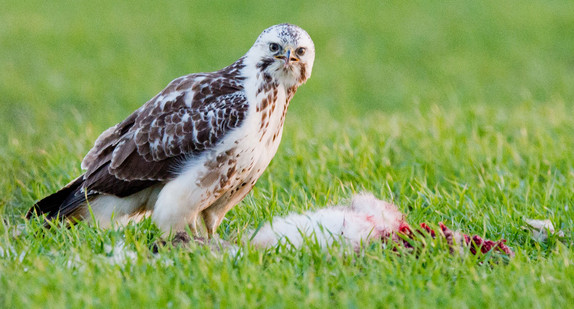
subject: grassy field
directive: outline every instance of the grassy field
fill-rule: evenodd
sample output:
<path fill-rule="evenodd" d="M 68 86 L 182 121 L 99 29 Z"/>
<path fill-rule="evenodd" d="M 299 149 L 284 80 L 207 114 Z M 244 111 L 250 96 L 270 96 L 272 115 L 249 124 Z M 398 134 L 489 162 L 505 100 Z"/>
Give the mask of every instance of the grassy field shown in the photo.
<path fill-rule="evenodd" d="M 69 307 L 272 307 L 282 308 L 325 307 L 557 308 L 570 306 L 574 300 L 574 119 L 574 1 L 421 1 L 325 2 L 295 1 L 276 3 L 205 1 L 30 1 L 5 3 L 0 11 L 0 167 L 0 308 Z M 26 222 L 22 216 L 34 201 L 52 192 L 79 174 L 81 160 L 101 131 L 117 123 L 179 75 L 222 68 L 244 54 L 264 27 L 283 22 L 295 23 L 306 29 L 315 41 L 317 56 L 312 78 L 297 92 L 288 114 L 283 141 L 274 160 L 249 196 L 229 213 L 218 232 L 227 240 L 277 215 L 348 201 L 354 192 L 370 191 L 380 198 L 394 201 L 407 215 L 410 223 L 443 221 L 452 228 L 494 239 L 505 238 L 517 254 L 508 264 L 491 258 L 457 257 L 429 246 L 418 258 L 371 246 L 358 255 L 344 254 L 337 246 L 324 253 L 312 244 L 300 251 L 262 252 L 246 247 L 241 258 L 214 254 L 205 248 L 177 249 L 152 255 L 148 246 L 159 238 L 156 228 L 148 221 L 116 232 L 78 224 L 74 229 L 41 230 L 36 222 Z M 524 218 L 551 219 L 566 235 L 539 243 L 521 228 Z M 121 264 L 111 264 L 109 247 L 122 242 L 137 256 Z"/>

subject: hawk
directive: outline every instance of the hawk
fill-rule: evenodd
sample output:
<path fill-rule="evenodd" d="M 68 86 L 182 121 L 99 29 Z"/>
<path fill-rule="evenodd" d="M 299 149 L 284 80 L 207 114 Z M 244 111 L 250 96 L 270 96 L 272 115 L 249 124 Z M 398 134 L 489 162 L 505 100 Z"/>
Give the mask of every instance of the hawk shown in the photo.
<path fill-rule="evenodd" d="M 27 217 L 44 214 L 47 221 L 59 218 L 82 220 L 93 217 L 104 227 L 149 216 L 162 231 L 175 233 L 185 231 L 187 226 L 197 235 L 202 220 L 208 235 L 213 235 L 227 212 L 244 198 L 267 167 L 277 151 L 281 139 L 285 117 L 290 102 L 299 86 L 306 82 L 311 75 L 315 54 L 314 43 L 306 31 L 293 24 L 279 24 L 263 30 L 247 53 L 232 64 L 216 72 L 191 74 L 172 80 L 167 87 L 121 122 L 103 132 L 83 160 L 81 166 L 86 172 L 57 192 L 37 202 L 28 212 Z"/>

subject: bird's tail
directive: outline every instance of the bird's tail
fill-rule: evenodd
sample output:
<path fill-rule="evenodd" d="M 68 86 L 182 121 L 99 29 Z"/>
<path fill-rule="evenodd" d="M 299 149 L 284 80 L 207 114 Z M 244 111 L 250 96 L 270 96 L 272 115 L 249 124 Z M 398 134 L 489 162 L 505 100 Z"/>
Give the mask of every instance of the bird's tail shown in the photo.
<path fill-rule="evenodd" d="M 84 181 L 84 175 L 82 175 L 75 179 L 58 191 L 42 199 L 34 204 L 27 213 L 26 218 L 29 219 L 36 215 L 37 216 L 46 215 L 47 222 L 56 218 L 65 218 L 72 215 L 81 207 L 87 203 L 94 194 L 87 194 L 82 189 Z"/>

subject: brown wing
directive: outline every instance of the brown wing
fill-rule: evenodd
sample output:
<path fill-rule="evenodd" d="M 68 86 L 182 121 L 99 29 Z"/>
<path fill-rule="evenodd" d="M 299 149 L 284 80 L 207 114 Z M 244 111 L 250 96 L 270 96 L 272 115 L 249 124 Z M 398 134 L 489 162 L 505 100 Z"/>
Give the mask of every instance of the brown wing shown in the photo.
<path fill-rule="evenodd" d="M 237 63 L 223 70 L 208 74 L 194 74 L 174 80 L 159 94 L 123 121 L 102 134 L 82 162 L 82 168 L 86 169 L 84 188 L 90 192 L 106 193 L 121 196 L 127 196 L 159 182 L 164 182 L 174 178 L 181 171 L 182 163 L 193 159 L 206 150 L 214 148 L 228 132 L 240 126 L 246 115 L 248 106 L 236 65 Z"/>

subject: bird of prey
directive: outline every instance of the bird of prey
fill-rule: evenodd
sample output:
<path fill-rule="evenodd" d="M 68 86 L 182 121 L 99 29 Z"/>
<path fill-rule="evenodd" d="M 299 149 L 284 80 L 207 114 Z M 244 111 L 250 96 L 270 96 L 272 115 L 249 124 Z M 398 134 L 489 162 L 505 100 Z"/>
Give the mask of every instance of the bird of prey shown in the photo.
<path fill-rule="evenodd" d="M 213 235 L 227 212 L 244 198 L 267 167 L 278 149 L 288 106 L 296 91 L 310 77 L 315 57 L 314 43 L 306 31 L 293 24 L 279 24 L 263 30 L 247 53 L 232 64 L 216 72 L 191 74 L 172 80 L 167 87 L 121 122 L 103 132 L 82 161 L 83 174 L 55 193 L 39 201 L 29 210 L 27 217 L 44 214 L 47 221 L 59 218 L 79 220 L 94 218 L 103 226 L 140 219 L 150 215 L 155 224 L 165 233 L 185 232 L 187 225 L 193 233 L 200 233 L 202 220 L 208 235 Z"/>

